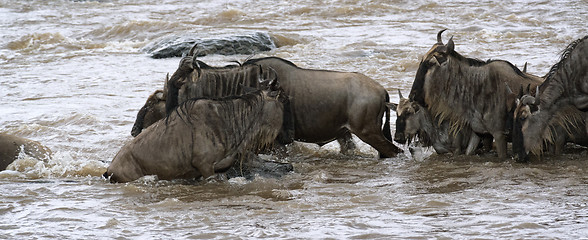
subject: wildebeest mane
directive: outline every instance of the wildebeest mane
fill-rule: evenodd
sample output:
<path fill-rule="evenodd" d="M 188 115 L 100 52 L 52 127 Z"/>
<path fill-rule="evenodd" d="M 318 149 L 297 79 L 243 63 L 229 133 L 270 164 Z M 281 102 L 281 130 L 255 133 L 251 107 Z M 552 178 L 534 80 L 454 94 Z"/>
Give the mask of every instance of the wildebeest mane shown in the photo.
<path fill-rule="evenodd" d="M 213 67 L 207 65 L 197 74 L 192 72 L 182 75 L 182 77 L 189 78 L 183 86 L 176 86 L 170 78 L 170 84 L 168 84 L 168 92 L 166 104 L 166 111 L 169 113 L 182 102 L 188 99 L 196 97 L 221 96 L 237 95 L 242 93 L 242 85 L 256 88 L 259 84 L 259 78 L 261 75 L 261 71 L 258 66 L 237 66 Z M 186 91 L 180 96 L 180 88 Z M 197 77 L 197 79 L 191 79 Z"/>
<path fill-rule="evenodd" d="M 409 100 L 415 101 L 421 105 L 427 107 L 424 96 L 425 92 L 424 88 L 425 82 L 425 76 L 428 71 L 433 65 L 431 62 L 421 61 L 414 80 L 409 96 Z M 470 67 L 483 67 L 489 64 L 496 62 L 503 62 L 509 65 L 516 74 L 520 76 L 526 78 L 530 78 L 513 64 L 507 61 L 503 60 L 498 60 L 490 59 L 486 61 L 481 60 L 476 58 L 468 58 L 463 56 L 456 51 L 452 51 L 448 54 L 459 61 L 467 63 Z"/>
<path fill-rule="evenodd" d="M 544 83 L 539 86 L 542 95 L 540 104 L 542 108 L 551 106 L 561 95 L 567 92 L 576 90 L 574 89 L 570 89 L 575 87 L 576 83 L 572 82 L 572 75 L 577 74 L 573 69 L 584 69 L 584 74 L 586 74 L 587 62 L 582 63 L 581 60 L 574 56 L 576 48 L 588 38 L 588 35 L 576 40 L 569 44 L 563 51 L 558 62 L 551 67 L 545 79 Z M 578 53 L 580 57 L 588 54 L 588 51 L 582 53 Z"/>
<path fill-rule="evenodd" d="M 439 68 L 434 76 L 432 76 L 429 83 L 424 82 L 426 73 L 420 73 L 423 79 L 418 79 L 423 88 L 422 93 L 427 106 L 433 117 L 440 124 L 444 121 L 449 121 L 451 132 L 455 135 L 458 130 L 470 125 L 469 121 L 478 118 L 479 110 L 488 111 L 492 112 L 490 108 L 498 108 L 504 104 L 505 99 L 498 97 L 490 97 L 497 94 L 497 91 L 504 91 L 504 85 L 505 81 L 498 73 L 489 70 L 490 64 L 504 64 L 509 68 L 517 75 L 522 78 L 530 79 L 511 63 L 503 60 L 493 60 L 483 61 L 476 59 L 463 57 L 459 53 L 452 51 L 448 56 L 444 67 Z M 436 91 L 425 90 L 427 84 L 431 84 L 431 87 L 439 89 Z"/>
<path fill-rule="evenodd" d="M 293 67 L 299 68 L 299 67 L 295 65 L 295 64 L 288 60 L 281 58 L 271 56 L 273 57 L 267 57 L 254 59 L 250 59 L 244 62 L 243 65 L 253 64 L 257 64 L 259 61 L 271 59 L 279 60 L 284 62 Z"/>
<path fill-rule="evenodd" d="M 282 58 L 271 56 L 273 57 L 267 57 L 254 59 L 250 59 L 244 62 L 243 65 L 244 66 L 251 64 L 255 64 L 255 65 L 259 64 L 260 61 L 269 60 L 278 60 L 283 62 L 290 66 L 291 66 L 297 69 L 301 69 L 309 71 L 329 72 L 341 72 L 339 71 L 330 70 L 320 69 L 305 69 L 300 67 L 296 65 L 290 61 Z"/>
<path fill-rule="evenodd" d="M 236 149 L 240 149 L 243 145 L 243 151 L 251 150 L 256 151 L 262 149 L 272 142 L 275 138 L 279 129 L 269 129 L 265 126 L 261 126 L 262 122 L 265 101 L 261 90 L 257 90 L 243 95 L 222 97 L 204 97 L 191 99 L 186 101 L 176 108 L 176 115 L 186 124 L 192 126 L 194 119 L 202 117 L 207 118 L 199 112 L 195 113 L 191 112 L 196 104 L 203 103 L 215 108 L 214 112 L 218 114 L 223 121 L 220 123 L 211 123 L 211 125 L 217 126 L 215 136 L 231 136 L 226 138 L 227 142 Z M 171 116 L 166 117 L 166 125 L 167 123 Z M 259 134 L 254 135 L 250 132 L 259 132 Z"/>

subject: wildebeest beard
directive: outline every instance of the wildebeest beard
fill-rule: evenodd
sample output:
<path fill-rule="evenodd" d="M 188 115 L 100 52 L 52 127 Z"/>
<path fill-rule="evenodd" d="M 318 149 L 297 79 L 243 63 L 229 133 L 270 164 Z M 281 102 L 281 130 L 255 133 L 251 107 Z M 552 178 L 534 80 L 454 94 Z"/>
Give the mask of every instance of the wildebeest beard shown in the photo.
<path fill-rule="evenodd" d="M 275 139 L 280 129 L 271 128 L 263 126 L 264 112 L 265 105 L 270 103 L 264 99 L 263 92 L 260 90 L 243 95 L 217 98 L 197 98 L 186 101 L 176 108 L 177 116 L 186 124 L 192 126 L 192 119 L 198 117 L 207 120 L 212 119 L 197 113 L 191 112 L 193 105 L 202 100 L 216 100 L 213 102 L 209 102 L 210 106 L 215 108 L 218 111 L 207 111 L 208 115 L 213 112 L 219 115 L 224 122 L 220 123 L 214 122 L 206 122 L 206 126 L 216 126 L 214 129 L 214 136 L 221 136 L 228 144 L 236 149 L 243 149 L 242 153 L 250 150 L 257 153 L 271 145 Z M 283 116 L 283 106 L 280 102 L 279 110 L 279 114 Z M 164 120 L 168 123 L 169 116 Z M 258 134 L 249 134 L 252 132 L 258 132 Z"/>

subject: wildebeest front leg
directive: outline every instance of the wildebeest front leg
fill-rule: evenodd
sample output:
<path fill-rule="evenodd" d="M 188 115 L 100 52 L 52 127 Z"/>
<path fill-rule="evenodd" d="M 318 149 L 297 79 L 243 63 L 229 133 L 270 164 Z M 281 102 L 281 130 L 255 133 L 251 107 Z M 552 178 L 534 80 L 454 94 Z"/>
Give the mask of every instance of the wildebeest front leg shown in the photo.
<path fill-rule="evenodd" d="M 469 140 L 467 148 L 465 154 L 468 155 L 472 155 L 478 147 L 481 139 L 480 138 L 477 134 L 472 132 Z"/>
<path fill-rule="evenodd" d="M 352 136 L 351 132 L 347 129 L 345 129 L 345 131 L 342 136 L 336 139 L 340 146 L 340 152 L 345 155 L 347 155 L 353 152 L 356 148 L 356 146 L 353 140 L 352 141 Z"/>
<path fill-rule="evenodd" d="M 368 131 L 357 133 L 355 133 L 360 139 L 376 149 L 380 153 L 380 157 L 383 158 L 395 157 L 399 153 L 403 151 L 394 145 L 393 143 L 386 139 L 382 132 L 378 129 L 375 129 L 375 131 Z"/>
<path fill-rule="evenodd" d="M 507 157 L 507 144 L 506 137 L 503 132 L 498 132 L 492 134 L 495 140 L 497 153 L 499 158 L 504 159 Z"/>

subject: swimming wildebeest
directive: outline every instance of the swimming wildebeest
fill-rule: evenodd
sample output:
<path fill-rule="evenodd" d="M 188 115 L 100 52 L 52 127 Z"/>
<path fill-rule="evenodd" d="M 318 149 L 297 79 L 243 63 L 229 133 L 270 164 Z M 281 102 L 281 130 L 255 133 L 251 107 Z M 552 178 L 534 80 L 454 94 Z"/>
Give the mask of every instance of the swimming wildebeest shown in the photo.
<path fill-rule="evenodd" d="M 284 90 L 290 97 L 290 107 L 286 107 L 286 111 L 290 111 L 292 118 L 284 118 L 284 128 L 280 142 L 285 143 L 290 139 L 322 145 L 337 139 L 344 153 L 354 145 L 351 139 L 351 133 L 356 134 L 359 138 L 373 147 L 379 152 L 381 157 L 393 157 L 402 151 L 393 144 L 389 125 L 389 111 L 384 104 L 389 100 L 388 94 L 382 86 L 365 75 L 358 73 L 303 69 L 286 60 L 275 57 L 247 60 L 241 68 L 260 69 L 258 73 L 264 74 L 275 74 Z M 167 107 L 168 111 L 177 105 L 177 95 L 182 95 L 181 90 L 185 82 L 198 82 L 200 78 L 207 75 L 207 69 L 200 66 L 202 62 L 194 59 L 189 61 L 184 57 L 178 69 L 172 76 L 168 82 L 168 88 Z M 386 121 L 381 125 L 385 113 Z M 195 56 L 194 51 L 189 52 Z"/>
<path fill-rule="evenodd" d="M 301 68 L 289 61 L 275 57 L 268 57 L 245 61 L 244 65 L 257 65 L 263 67 L 265 72 L 271 72 L 264 69 L 269 68 L 274 70 L 283 89 L 289 95 L 294 124 L 294 139 L 303 142 L 316 143 L 321 145 L 337 139 L 342 148 L 342 152 L 345 152 L 346 146 L 353 144 L 350 139 L 352 133 L 377 150 L 381 157 L 393 157 L 403 151 L 392 143 L 389 120 L 389 110 L 385 105 L 389 100 L 389 96 L 386 90 L 378 83 L 361 73 L 306 69 Z M 385 121 L 381 121 L 385 115 Z"/>
<path fill-rule="evenodd" d="M 447 121 L 439 123 L 432 117 L 426 108 L 413 101 L 403 97 L 399 89 L 398 91 L 400 100 L 398 104 L 389 103 L 389 107 L 396 112 L 397 116 L 395 141 L 404 144 L 409 143 L 416 137 L 421 145 L 425 147 L 432 147 L 437 154 L 452 153 L 457 155 L 464 153 L 468 155 L 472 154 L 478 147 L 479 139 L 473 141 L 471 134 L 475 134 L 469 129 L 463 129 L 453 135 L 450 131 L 450 127 Z M 470 144 L 477 144 L 474 146 L 467 146 Z"/>
<path fill-rule="evenodd" d="M 109 177 L 112 182 L 126 182 L 135 180 L 146 175 L 157 175 L 159 179 L 194 178 L 202 177 L 206 179 L 212 176 L 217 172 L 225 170 L 232 166 L 239 156 L 243 156 L 251 151 L 256 152 L 274 141 L 282 126 L 284 93 L 277 87 L 277 81 L 273 80 L 267 90 L 260 90 L 240 96 L 235 96 L 217 99 L 198 99 L 185 101 L 165 118 L 146 129 L 118 152 L 104 176 Z"/>
<path fill-rule="evenodd" d="M 150 125 L 150 122 L 156 121 L 158 117 L 168 114 L 172 111 L 180 104 L 189 99 L 207 97 L 221 97 L 239 95 L 243 94 L 243 88 L 258 88 L 259 84 L 262 79 L 268 79 L 270 74 L 263 74 L 259 66 L 251 65 L 246 66 L 236 65 L 229 65 L 222 67 L 212 67 L 196 59 L 197 53 L 195 53 L 196 45 L 190 51 L 190 55 L 181 59 L 179 67 L 170 78 L 166 76 L 166 81 L 164 85 L 163 98 L 157 98 L 158 95 L 151 96 L 139 112 L 131 133 L 133 136 L 137 136 L 142 130 Z M 290 114 L 284 114 L 284 127 L 277 140 L 281 143 L 288 143 L 292 141 L 293 124 L 290 118 Z M 285 110 L 288 113 L 290 108 L 287 100 L 284 104 Z M 165 111 L 161 113 L 161 105 L 165 105 Z"/>
<path fill-rule="evenodd" d="M 4 133 L 0 133 L 0 171 L 3 170 L 15 160 L 17 159 L 20 152 L 22 151 L 26 154 L 34 158 L 42 161 L 46 161 L 50 159 L 52 154 L 50 149 L 44 146 L 38 142 L 28 139 Z"/>
<path fill-rule="evenodd" d="M 513 89 L 518 89 L 523 86 L 540 84 L 540 80 L 529 77 L 509 62 L 501 60 L 492 60 L 484 61 L 464 57 L 455 51 L 452 37 L 447 44 L 443 44 L 441 37 L 443 30 L 437 34 L 437 42 L 427 53 L 420 62 L 410 94 L 408 99 L 426 108 L 434 119 L 439 123 L 447 122 L 453 135 L 467 129 L 479 134 L 491 134 L 495 140 L 497 152 L 500 158 L 506 158 L 507 154 L 506 149 L 507 142 L 506 137 L 509 104 L 507 100 L 508 92 L 506 85 Z M 397 133 L 402 132 L 397 129 Z"/>
<path fill-rule="evenodd" d="M 526 160 L 529 152 L 538 155 L 543 151 L 544 143 L 554 143 L 556 128 L 572 129 L 570 133 L 578 131 L 588 134 L 586 119 L 588 107 L 588 35 L 571 43 L 564 51 L 559 62 L 552 66 L 544 83 L 540 85 L 535 97 L 526 96 L 520 100 L 515 119 L 515 132 L 516 138 L 513 142 L 513 149 L 519 149 L 516 153 L 519 159 Z M 570 112 L 569 108 L 573 108 L 585 114 L 579 114 L 575 111 Z M 583 125 L 585 129 L 579 129 Z"/>
<path fill-rule="evenodd" d="M 571 142 L 583 146 L 588 146 L 588 132 L 586 132 L 586 120 L 588 117 L 588 113 L 579 110 L 573 106 L 567 105 L 558 110 L 555 115 L 548 119 L 546 131 L 543 136 L 542 149 L 532 154 L 541 154 L 545 148 L 550 152 L 557 155 L 562 153 L 565 147 L 566 143 Z M 517 103 L 517 107 L 515 113 L 514 123 L 515 129 L 513 135 L 513 151 L 516 155 L 515 158 L 522 161 L 527 161 L 528 159 L 524 151 L 523 141 L 521 129 L 524 125 L 529 116 L 536 112 L 538 108 L 533 103 L 535 97 L 528 95 L 524 95 Z"/>

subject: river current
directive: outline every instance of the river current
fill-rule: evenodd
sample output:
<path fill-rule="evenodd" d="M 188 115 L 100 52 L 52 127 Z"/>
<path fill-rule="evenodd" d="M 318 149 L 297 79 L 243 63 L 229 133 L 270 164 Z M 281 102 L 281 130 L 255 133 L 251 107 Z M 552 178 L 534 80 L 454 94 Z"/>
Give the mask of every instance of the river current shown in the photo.
<path fill-rule="evenodd" d="M 0 0 L 0 131 L 36 140 L 51 148 L 54 157 L 43 163 L 24 155 L 0 174 L 0 239 L 420 239 L 588 239 L 588 156 L 585 148 L 574 147 L 559 156 L 549 156 L 524 164 L 498 159 L 494 153 L 477 156 L 434 155 L 430 149 L 419 149 L 395 158 L 377 159 L 376 151 L 355 137 L 359 150 L 351 156 L 340 155 L 337 143 L 331 143 L 321 147 L 311 144 L 296 143 L 289 147 L 290 156 L 282 160 L 294 164 L 294 172 L 279 179 L 258 177 L 252 180 L 236 178 L 223 182 L 159 181 L 149 176 L 128 184 L 112 184 L 100 177 L 121 146 L 131 140 L 130 131 L 138 110 L 153 91 L 162 88 L 166 73 L 176 71 L 180 58 L 152 59 L 144 47 L 164 37 L 190 35 L 205 39 L 259 33 L 270 34 L 277 47 L 254 57 L 275 56 L 285 58 L 302 67 L 364 73 L 386 87 L 393 101 L 398 102 L 397 89 L 408 95 L 420 58 L 436 41 L 436 32 L 447 27 L 444 42 L 453 36 L 456 51 L 467 57 L 508 60 L 521 68 L 527 61 L 529 73 L 542 76 L 558 60 L 562 50 L 572 41 L 587 35 L 588 5 L 587 1 L 359 1 L 355 0 L 249 1 L 204 0 L 195 2 L 172 0 L 111 0 L 98 1 L 32 0 L 22 1 Z M 223 65 L 230 61 L 247 59 L 249 55 L 209 55 L 199 59 L 213 65 Z"/>

